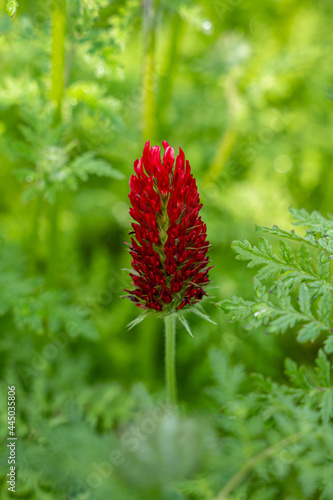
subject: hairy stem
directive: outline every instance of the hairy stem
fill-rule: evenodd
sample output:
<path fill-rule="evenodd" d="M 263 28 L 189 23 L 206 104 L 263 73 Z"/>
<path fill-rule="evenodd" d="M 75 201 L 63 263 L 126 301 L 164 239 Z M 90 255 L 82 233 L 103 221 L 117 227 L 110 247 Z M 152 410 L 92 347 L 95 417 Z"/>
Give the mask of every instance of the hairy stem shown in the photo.
<path fill-rule="evenodd" d="M 177 393 L 176 376 L 175 365 L 176 343 L 176 318 L 173 314 L 165 317 L 164 322 L 165 320 L 165 372 L 166 382 L 167 402 L 170 404 L 175 405 L 177 401 Z"/>

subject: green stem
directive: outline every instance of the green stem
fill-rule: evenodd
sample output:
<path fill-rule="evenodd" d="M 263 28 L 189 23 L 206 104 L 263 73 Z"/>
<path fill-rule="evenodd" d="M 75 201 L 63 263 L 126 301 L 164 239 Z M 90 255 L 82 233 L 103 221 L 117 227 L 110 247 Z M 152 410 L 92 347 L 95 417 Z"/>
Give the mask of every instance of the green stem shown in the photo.
<path fill-rule="evenodd" d="M 219 144 L 218 149 L 212 163 L 206 173 L 204 180 L 205 184 L 211 183 L 216 181 L 221 173 L 225 167 L 235 145 L 237 137 L 237 133 L 235 129 L 229 128 L 223 135 Z"/>
<path fill-rule="evenodd" d="M 167 402 L 170 404 L 176 404 L 177 400 L 177 395 L 176 376 L 175 365 L 176 343 L 176 318 L 173 314 L 165 317 L 164 322 L 165 320 L 165 372 L 166 382 Z"/>
<path fill-rule="evenodd" d="M 171 129 L 167 119 L 167 113 L 173 93 L 175 76 L 177 75 L 177 70 L 178 62 L 180 59 L 179 53 L 181 45 L 184 23 L 181 17 L 176 12 L 171 20 L 169 39 L 169 46 L 164 58 L 165 63 L 161 76 L 160 74 L 159 89 L 157 103 L 158 112 L 157 117 L 159 124 L 159 130 L 160 134 L 167 131 L 166 136 L 170 133 Z"/>
<path fill-rule="evenodd" d="M 154 142 L 156 131 L 156 113 L 155 90 L 156 83 L 155 78 L 155 67 L 154 63 L 155 51 L 155 45 L 156 15 L 157 13 L 159 0 L 145 0 L 144 5 L 144 15 L 143 36 L 144 40 L 143 55 L 143 78 L 142 83 L 143 105 L 143 137 L 144 141 L 150 140 Z"/>
<path fill-rule="evenodd" d="M 226 500 L 231 493 L 244 479 L 251 470 L 253 470 L 258 463 L 273 456 L 281 450 L 295 443 L 301 439 L 304 435 L 304 433 L 300 432 L 289 436 L 276 443 L 253 457 L 232 477 L 218 494 L 214 500 Z"/>
<path fill-rule="evenodd" d="M 66 0 L 51 0 L 52 35 L 52 65 L 51 88 L 51 98 L 56 106 L 55 119 L 55 126 L 62 121 L 62 104 L 64 93 L 64 79 L 65 57 L 66 20 Z"/>
<path fill-rule="evenodd" d="M 50 96 L 55 105 L 55 112 L 53 126 L 56 127 L 62 122 L 62 106 L 65 88 L 65 57 L 66 25 L 67 0 L 51 0 L 52 41 L 52 55 L 51 60 L 52 64 L 51 85 L 51 89 Z M 49 217 L 50 229 L 49 235 L 48 278 L 49 283 L 53 284 L 57 275 L 59 260 L 58 242 L 59 238 L 58 217 L 59 213 L 59 203 L 57 198 L 50 207 Z"/>

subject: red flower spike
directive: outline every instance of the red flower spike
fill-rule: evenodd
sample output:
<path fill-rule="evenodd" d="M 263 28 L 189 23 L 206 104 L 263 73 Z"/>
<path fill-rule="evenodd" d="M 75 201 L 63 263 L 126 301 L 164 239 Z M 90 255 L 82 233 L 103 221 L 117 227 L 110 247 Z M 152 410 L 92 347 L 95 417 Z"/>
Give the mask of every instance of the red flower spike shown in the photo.
<path fill-rule="evenodd" d="M 209 261 L 207 254 L 209 244 L 206 233 L 207 229 L 199 214 L 201 207 L 196 182 L 192 175 L 189 162 L 185 160 L 184 152 L 179 148 L 179 153 L 175 159 L 174 150 L 163 140 L 164 153 L 162 161 L 160 146 L 150 146 L 148 141 L 145 145 L 142 158 L 134 162 L 134 173 L 130 179 L 130 189 L 129 198 L 131 203 L 130 214 L 135 221 L 132 225 L 130 251 L 134 273 L 131 274 L 133 289 L 128 296 L 134 304 L 141 308 L 167 312 L 183 309 L 200 301 L 206 294 L 203 287 L 209 283 L 208 271 L 212 268 L 207 268 Z"/>

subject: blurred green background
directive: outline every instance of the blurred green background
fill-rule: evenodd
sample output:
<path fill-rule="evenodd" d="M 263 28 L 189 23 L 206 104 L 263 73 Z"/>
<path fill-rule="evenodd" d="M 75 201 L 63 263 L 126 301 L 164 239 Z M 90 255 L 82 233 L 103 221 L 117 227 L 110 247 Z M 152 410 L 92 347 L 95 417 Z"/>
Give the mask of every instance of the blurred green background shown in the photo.
<path fill-rule="evenodd" d="M 128 184 L 135 158 L 140 157 L 146 139 L 157 145 L 166 140 L 176 149 L 181 145 L 197 179 L 214 267 L 210 274 L 214 287 L 206 309 L 218 324 L 217 328 L 189 315 L 194 335 L 193 339 L 179 326 L 177 344 L 177 367 L 180 403 L 188 419 L 206 419 L 211 403 L 204 388 L 212 383 L 207 353 L 213 345 L 224 350 L 233 362 L 243 361 L 249 372 L 257 371 L 283 381 L 282 368 L 284 353 L 301 360 L 312 358 L 311 346 L 298 346 L 293 337 L 272 337 L 228 323 L 213 303 L 234 293 L 250 296 L 252 273 L 236 262 L 229 246 L 231 239 L 255 239 L 254 224 L 290 226 L 289 206 L 328 213 L 332 209 L 333 165 L 332 129 L 333 121 L 332 1 L 262 0 L 161 1 L 59 0 L 29 2 L 21 0 L 14 20 L 5 11 L 6 1 L 0 0 L 0 270 L 0 364 L 4 412 L 7 385 L 17 385 L 18 432 L 21 437 L 22 472 L 19 486 L 20 498 L 52 499 L 59 498 L 163 498 L 161 486 L 169 482 L 168 469 L 176 458 L 160 452 L 171 461 L 153 470 L 147 449 L 145 467 L 132 456 L 116 484 L 99 486 L 91 497 L 66 475 L 73 465 L 73 477 L 85 477 L 104 448 L 112 447 L 116 434 L 132 422 L 139 408 L 150 408 L 154 401 L 163 401 L 163 322 L 150 318 L 129 332 L 125 326 L 141 312 L 120 295 L 129 284 L 127 270 L 131 262 L 124 244 L 130 230 Z M 197 420 L 176 431 L 191 442 L 209 439 L 209 432 L 198 438 Z M 180 473 L 180 479 L 200 468 L 200 455 Z M 157 475 L 164 470 L 159 486 L 144 483 L 143 475 Z M 62 463 L 61 447 L 73 449 L 78 457 Z M 175 455 L 181 464 L 191 463 L 182 446 Z M 1 436 L 6 437 L 6 413 L 1 413 Z M 195 496 L 168 496 L 164 498 L 207 498 L 205 491 Z M 212 458 L 214 445 L 201 444 Z M 2 480 L 2 498 L 7 498 L 6 480 Z M 6 474 L 6 453 L 0 469 Z"/>

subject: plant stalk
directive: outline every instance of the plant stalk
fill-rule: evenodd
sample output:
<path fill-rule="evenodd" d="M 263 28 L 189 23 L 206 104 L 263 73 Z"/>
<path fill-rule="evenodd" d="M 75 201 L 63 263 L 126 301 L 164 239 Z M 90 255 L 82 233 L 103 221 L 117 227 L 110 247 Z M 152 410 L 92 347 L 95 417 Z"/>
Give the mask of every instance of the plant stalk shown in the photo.
<path fill-rule="evenodd" d="M 52 39 L 52 64 L 51 87 L 51 99 L 55 104 L 56 108 L 54 121 L 56 125 L 62 122 L 62 104 L 64 93 L 64 80 L 65 58 L 66 19 L 66 14 L 67 0 L 51 0 Z"/>
<path fill-rule="evenodd" d="M 293 444 L 301 439 L 305 434 L 301 432 L 298 432 L 287 437 L 267 448 L 258 454 L 252 457 L 227 483 L 214 499 L 215 500 L 227 500 L 232 491 L 240 484 L 251 470 L 253 470 L 258 463 L 273 456 L 281 450 Z"/>
<path fill-rule="evenodd" d="M 165 368 L 166 386 L 167 400 L 168 404 L 176 405 L 177 401 L 177 392 L 176 375 L 175 366 L 176 344 L 176 318 L 173 314 L 165 317 Z"/>
<path fill-rule="evenodd" d="M 155 44 L 156 20 L 159 4 L 159 0 L 144 0 L 144 7 L 143 41 L 143 59 L 142 92 L 142 101 L 143 107 L 142 111 L 143 127 L 143 137 L 144 141 L 150 140 L 154 142 L 156 131 L 156 102 L 155 89 L 156 85 L 155 64 Z"/>
<path fill-rule="evenodd" d="M 173 93 L 175 76 L 177 75 L 177 68 L 180 57 L 179 52 L 181 47 L 181 43 L 184 26 L 184 23 L 180 15 L 175 13 L 171 21 L 168 50 L 164 57 L 165 64 L 161 73 L 159 76 L 159 89 L 157 101 L 157 105 L 158 113 L 156 117 L 158 121 L 159 129 L 159 135 L 163 134 L 169 135 L 171 128 L 167 118 L 167 113 Z"/>
<path fill-rule="evenodd" d="M 67 0 L 51 0 L 52 43 L 52 50 L 51 61 L 52 65 L 50 98 L 55 103 L 55 112 L 53 122 L 53 127 L 60 125 L 62 121 L 62 106 L 65 88 L 65 53 L 66 31 Z M 50 285 L 54 283 L 58 274 L 59 258 L 59 229 L 58 225 L 59 213 L 59 196 L 56 197 L 49 211 L 49 221 L 50 225 L 49 232 L 48 281 Z"/>

